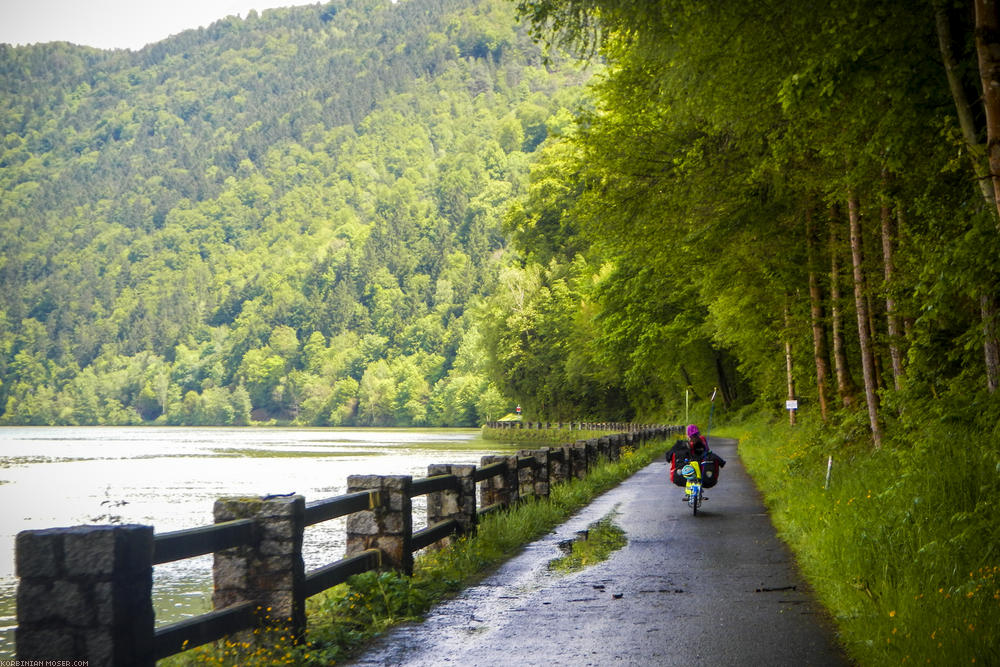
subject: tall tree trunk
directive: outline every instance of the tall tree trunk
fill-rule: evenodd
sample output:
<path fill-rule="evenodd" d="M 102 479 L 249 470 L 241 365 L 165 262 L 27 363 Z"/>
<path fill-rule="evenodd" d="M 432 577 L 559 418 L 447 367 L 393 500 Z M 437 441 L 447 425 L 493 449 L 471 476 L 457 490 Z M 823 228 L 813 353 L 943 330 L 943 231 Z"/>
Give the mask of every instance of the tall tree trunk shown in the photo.
<path fill-rule="evenodd" d="M 693 385 L 689 374 L 684 364 L 680 364 L 679 368 L 685 387 L 692 388 L 693 393 Z"/>
<path fill-rule="evenodd" d="M 996 299 L 993 295 L 983 294 L 980 299 L 981 312 L 984 328 L 985 350 L 985 359 L 987 375 L 987 388 L 990 393 L 997 391 L 1000 374 L 1000 343 L 998 343 L 998 332 L 997 328 L 1000 315 Z"/>
<path fill-rule="evenodd" d="M 987 152 L 997 214 L 996 222 L 1000 230 L 1000 4 L 995 0 L 974 0 L 976 45 L 986 118 L 987 140 Z M 984 353 L 988 389 L 992 394 L 1000 385 L 1000 341 L 997 330 L 997 296 L 991 291 L 985 291 L 980 298 L 984 330 Z"/>
<path fill-rule="evenodd" d="M 1000 4 L 995 0 L 974 0 L 975 26 L 975 37 L 986 119 L 988 164 L 994 193 L 994 201 L 998 207 L 997 214 L 1000 221 Z"/>
<path fill-rule="evenodd" d="M 878 390 L 884 389 L 884 379 L 882 358 L 878 343 L 878 333 L 879 329 L 876 325 L 876 320 L 878 315 L 876 306 L 867 290 L 867 278 L 866 280 L 866 292 L 865 299 L 867 314 L 867 322 L 869 341 L 871 341 L 871 350 L 876 388 Z"/>
<path fill-rule="evenodd" d="M 868 312 L 863 265 L 862 242 L 859 203 L 856 195 L 852 194 L 849 198 L 849 219 L 854 285 L 854 289 L 866 400 L 870 420 L 873 442 L 876 449 L 881 447 L 882 433 L 879 418 L 879 399 L 877 393 L 872 343 L 868 328 Z"/>
<path fill-rule="evenodd" d="M 987 123 L 987 155 L 984 156 L 977 134 L 972 107 L 962 85 L 946 8 L 943 0 L 935 0 L 936 25 L 940 50 L 962 133 L 983 199 L 997 214 L 994 221 L 1000 231 L 1000 203 L 996 194 L 1000 186 L 1000 169 L 997 165 L 1000 158 L 1000 36 L 1000 9 L 994 0 L 974 0 L 976 45 Z M 1000 343 L 995 316 L 998 310 L 997 298 L 993 290 L 985 289 L 980 297 L 981 315 L 983 322 L 985 367 L 988 391 L 995 392 L 1000 384 Z"/>
<path fill-rule="evenodd" d="M 729 407 L 735 398 L 732 393 L 732 389 L 728 380 L 728 377 L 723 363 L 722 356 L 718 351 L 714 351 L 715 363 L 719 388 L 722 393 L 723 403 L 725 407 Z"/>
<path fill-rule="evenodd" d="M 830 372 L 827 348 L 827 341 L 822 300 L 822 293 L 816 273 L 815 242 L 811 213 L 807 213 L 806 232 L 808 272 L 808 283 L 810 298 L 810 312 L 813 341 L 816 378 L 819 404 L 822 421 L 827 422 L 829 413 L 828 398 L 828 385 Z"/>
<path fill-rule="evenodd" d="M 881 233 L 886 293 L 886 315 L 889 338 L 889 350 L 895 390 L 900 391 L 903 371 L 900 343 L 902 339 L 901 323 L 898 316 L 895 312 L 895 301 L 892 294 L 894 271 L 894 243 L 895 231 L 892 225 L 891 210 L 887 200 L 882 204 L 881 217 Z"/>
<path fill-rule="evenodd" d="M 786 295 L 784 307 L 784 341 L 786 365 L 787 395 L 787 400 L 791 401 L 796 400 L 793 369 L 793 363 L 791 339 L 791 321 L 789 307 L 788 303 L 791 298 Z M 796 423 L 796 409 L 788 409 L 790 425 L 794 426 Z"/>
<path fill-rule="evenodd" d="M 839 212 L 835 206 L 831 211 L 830 238 L 830 253 L 831 261 L 830 284 L 831 322 L 833 341 L 833 354 L 838 393 L 841 403 L 845 407 L 852 407 L 855 403 L 857 391 L 857 386 L 850 372 L 847 359 L 841 305 L 839 251 L 838 227 L 840 223 Z"/>
<path fill-rule="evenodd" d="M 959 74 L 960 66 L 955 56 L 954 44 L 944 0 L 935 0 L 934 4 L 935 8 L 937 35 L 948 84 L 954 101 L 960 127 L 981 194 L 987 203 L 996 209 L 996 198 L 993 184 L 982 147 L 979 141 L 974 119 L 975 115 L 964 88 Z"/>

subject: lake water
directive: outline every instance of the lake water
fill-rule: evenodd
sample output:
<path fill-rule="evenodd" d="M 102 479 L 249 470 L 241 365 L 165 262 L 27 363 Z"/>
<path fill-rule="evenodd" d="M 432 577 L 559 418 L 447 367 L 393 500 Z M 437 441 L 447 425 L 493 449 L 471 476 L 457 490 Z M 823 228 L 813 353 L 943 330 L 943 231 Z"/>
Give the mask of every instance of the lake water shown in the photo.
<path fill-rule="evenodd" d="M 14 572 L 14 540 L 21 530 L 90 524 L 133 523 L 152 525 L 157 533 L 212 524 L 212 506 L 217 497 L 299 493 L 309 502 L 345 493 L 348 474 L 407 474 L 423 478 L 430 463 L 477 463 L 484 454 L 513 451 L 517 446 L 482 440 L 478 429 L 298 429 L 272 428 L 67 427 L 0 427 L 0 658 L 14 656 L 16 580 Z M 154 567 L 154 603 L 158 626 L 211 609 L 211 555 Z M 341 558 L 344 552 L 344 519 L 307 527 L 303 554 L 307 571 Z M 423 526 L 421 498 L 415 504 L 414 527 Z"/>

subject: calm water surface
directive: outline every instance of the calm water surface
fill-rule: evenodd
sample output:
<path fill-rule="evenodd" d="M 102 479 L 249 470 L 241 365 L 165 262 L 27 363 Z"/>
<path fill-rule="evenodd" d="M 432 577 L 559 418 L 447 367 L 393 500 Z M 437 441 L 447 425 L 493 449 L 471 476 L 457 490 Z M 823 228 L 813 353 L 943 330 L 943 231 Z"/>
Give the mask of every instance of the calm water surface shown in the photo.
<path fill-rule="evenodd" d="M 90 524 L 133 523 L 153 525 L 156 533 L 211 524 L 213 503 L 217 497 L 298 493 L 308 502 L 345 493 L 348 474 L 407 474 L 424 478 L 429 463 L 477 463 L 484 454 L 517 448 L 481 439 L 479 430 L 453 429 L 331 429 L 100 427 L 0 427 L 0 657 L 13 657 L 15 614 L 14 540 L 21 530 Z M 210 609 L 211 555 L 154 567 L 154 602 L 158 626 Z M 307 571 L 344 556 L 344 520 L 340 519 L 306 528 L 304 558 Z M 421 499 L 415 499 L 414 527 L 423 526 Z"/>

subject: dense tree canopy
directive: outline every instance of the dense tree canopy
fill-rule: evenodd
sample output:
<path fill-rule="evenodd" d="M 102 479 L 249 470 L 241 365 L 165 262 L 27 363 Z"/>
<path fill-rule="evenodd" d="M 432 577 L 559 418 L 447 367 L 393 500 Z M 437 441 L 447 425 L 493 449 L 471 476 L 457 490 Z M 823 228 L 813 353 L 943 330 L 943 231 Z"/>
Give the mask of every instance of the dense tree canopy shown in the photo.
<path fill-rule="evenodd" d="M 532 154 L 553 128 L 573 115 L 587 74 L 576 63 L 556 63 L 518 26 L 509 2 L 447 0 L 338 0 L 331 3 L 232 17 L 134 52 L 98 50 L 57 43 L 15 48 L 0 44 L 0 281 L 0 419 L 6 423 L 96 423 L 245 424 L 252 420 L 307 424 L 474 425 L 514 407 L 489 381 L 473 314 L 497 281 L 505 244 L 500 223 L 511 200 L 522 191 Z"/>
<path fill-rule="evenodd" d="M 997 300 L 1000 296 L 1000 225 L 989 185 L 987 112 L 974 40 L 978 18 L 964 2 L 843 2 L 820 6 L 791 2 L 692 2 L 677 0 L 625 4 L 595 0 L 526 0 L 518 6 L 541 40 L 567 44 L 608 61 L 608 71 L 595 86 L 596 105 L 562 144 L 549 146 L 532 172 L 529 194 L 511 216 L 511 231 L 524 257 L 518 278 L 493 303 L 514 297 L 533 315 L 497 319 L 493 338 L 524 340 L 575 318 L 584 318 L 530 357 L 543 360 L 536 370 L 500 357 L 503 379 L 518 393 L 536 392 L 535 407 L 560 413 L 560 401 L 541 392 L 542 385 L 572 404 L 568 369 L 578 371 L 581 354 L 592 378 L 599 373 L 624 379 L 624 413 L 679 416 L 686 388 L 703 398 L 717 386 L 725 402 L 783 408 L 787 398 L 850 429 L 863 424 L 877 446 L 886 423 L 909 423 L 937 415 L 997 416 Z M 572 274 L 572 300 L 552 298 Z"/>

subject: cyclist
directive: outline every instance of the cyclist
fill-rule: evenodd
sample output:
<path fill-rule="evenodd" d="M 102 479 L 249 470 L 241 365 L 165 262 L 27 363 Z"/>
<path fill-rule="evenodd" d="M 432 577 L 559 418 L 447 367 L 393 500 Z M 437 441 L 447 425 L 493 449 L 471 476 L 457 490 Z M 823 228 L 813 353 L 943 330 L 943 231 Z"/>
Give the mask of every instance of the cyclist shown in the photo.
<path fill-rule="evenodd" d="M 712 487 L 717 483 L 719 469 L 725 465 L 725 460 L 710 450 L 707 440 L 700 432 L 696 424 L 687 425 L 687 440 L 678 439 L 672 449 L 667 452 L 666 458 L 670 464 L 669 471 L 670 479 L 674 485 L 682 487 L 686 486 L 686 481 L 680 470 L 690 461 L 695 460 L 701 463 L 702 473 L 702 484 L 704 488 Z"/>

